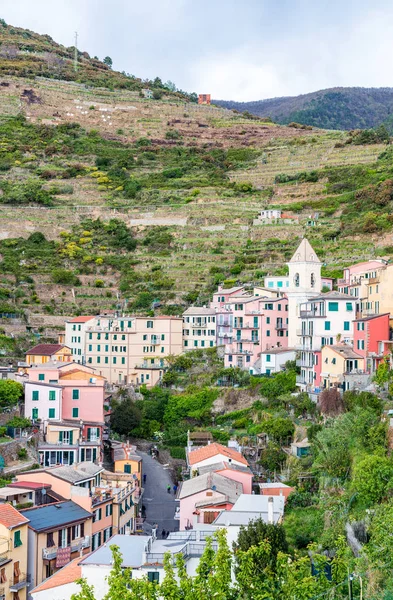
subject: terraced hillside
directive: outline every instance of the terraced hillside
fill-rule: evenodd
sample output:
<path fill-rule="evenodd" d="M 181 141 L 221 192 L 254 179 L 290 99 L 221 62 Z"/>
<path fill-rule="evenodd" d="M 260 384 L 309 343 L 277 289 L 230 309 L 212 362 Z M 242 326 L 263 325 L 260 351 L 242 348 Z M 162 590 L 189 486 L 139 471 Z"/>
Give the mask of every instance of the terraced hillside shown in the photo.
<path fill-rule="evenodd" d="M 391 153 L 384 143 L 363 144 L 349 138 L 347 133 L 286 127 L 260 120 L 254 120 L 221 108 L 200 106 L 178 99 L 144 100 L 137 91 L 96 88 L 69 82 L 5 76 L 0 82 L 0 210 L 1 295 L 3 312 L 56 315 L 93 312 L 119 306 L 135 311 L 149 311 L 154 300 L 160 301 L 162 311 L 179 314 L 190 301 L 205 302 L 218 283 L 260 282 L 266 273 L 279 273 L 302 235 L 307 234 L 326 263 L 326 272 L 332 272 L 355 260 L 393 253 L 391 238 Z M 284 209 L 292 219 L 270 225 L 254 224 L 261 209 L 272 206 Z"/>

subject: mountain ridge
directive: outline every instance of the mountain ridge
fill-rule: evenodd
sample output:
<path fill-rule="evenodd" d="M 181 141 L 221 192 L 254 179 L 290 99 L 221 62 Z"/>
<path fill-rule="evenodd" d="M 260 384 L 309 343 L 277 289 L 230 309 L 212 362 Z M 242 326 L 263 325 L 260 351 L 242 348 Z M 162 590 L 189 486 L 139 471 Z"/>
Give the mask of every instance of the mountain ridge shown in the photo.
<path fill-rule="evenodd" d="M 392 133 L 391 116 L 393 112 L 393 88 L 386 87 L 376 88 L 350 87 L 334 87 L 296 96 L 284 96 L 255 101 L 243 102 L 220 100 L 213 100 L 214 104 L 226 108 L 242 112 L 246 111 L 261 117 L 269 117 L 281 124 L 287 124 L 294 122 L 319 128 L 345 130 L 373 128 L 384 123 Z"/>

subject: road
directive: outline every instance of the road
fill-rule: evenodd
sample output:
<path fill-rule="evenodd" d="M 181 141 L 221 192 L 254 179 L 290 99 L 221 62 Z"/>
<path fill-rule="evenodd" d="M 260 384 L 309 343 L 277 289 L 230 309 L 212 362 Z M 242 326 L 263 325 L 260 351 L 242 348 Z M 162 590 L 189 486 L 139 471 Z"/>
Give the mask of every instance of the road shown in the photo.
<path fill-rule="evenodd" d="M 146 483 L 143 484 L 144 492 L 142 502 L 146 509 L 146 520 L 144 524 L 144 530 L 149 534 L 153 524 L 157 523 L 159 537 L 161 537 L 162 530 L 169 531 L 173 531 L 178 530 L 179 524 L 174 518 L 176 506 L 173 490 L 173 482 L 170 477 L 170 472 L 164 469 L 162 465 L 148 454 L 142 451 L 138 451 L 143 460 L 142 470 L 146 477 Z M 169 483 L 171 487 L 171 493 L 167 494 L 167 486 Z"/>

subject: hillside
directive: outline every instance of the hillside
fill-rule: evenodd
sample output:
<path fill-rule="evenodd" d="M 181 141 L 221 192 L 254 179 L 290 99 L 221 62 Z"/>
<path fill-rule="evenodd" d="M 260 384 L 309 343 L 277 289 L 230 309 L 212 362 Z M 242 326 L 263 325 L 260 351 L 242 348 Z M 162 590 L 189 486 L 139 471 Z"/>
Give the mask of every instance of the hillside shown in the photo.
<path fill-rule="evenodd" d="M 383 123 L 393 132 L 392 124 L 393 102 L 393 88 L 331 88 L 307 94 L 291 97 L 285 97 L 247 102 L 240 102 L 220 100 L 213 100 L 216 105 L 242 112 L 246 111 L 262 117 L 270 117 L 275 121 L 282 124 L 287 124 L 293 122 L 326 129 L 341 130 L 364 129 L 375 127 Z"/>
<path fill-rule="evenodd" d="M 118 307 L 133 312 L 146 312 L 158 300 L 161 312 L 179 315 L 190 302 L 206 303 L 218 283 L 261 283 L 266 274 L 280 274 L 303 234 L 309 238 L 326 265 L 325 272 L 334 276 L 347 264 L 379 255 L 392 256 L 393 173 L 390 148 L 386 148 L 386 139 L 371 132 L 356 134 L 290 127 L 248 118 L 223 108 L 186 103 L 182 97 L 165 95 L 159 100 L 142 99 L 138 90 L 105 88 L 49 78 L 17 77 L 9 74 L 0 78 L 0 278 L 0 312 L 24 315 L 33 326 L 60 326 L 65 315 L 93 313 Z M 280 207 L 293 218 L 273 225 L 254 224 L 264 207 Z M 2 329 L 15 332 L 16 324 L 3 319 Z"/>

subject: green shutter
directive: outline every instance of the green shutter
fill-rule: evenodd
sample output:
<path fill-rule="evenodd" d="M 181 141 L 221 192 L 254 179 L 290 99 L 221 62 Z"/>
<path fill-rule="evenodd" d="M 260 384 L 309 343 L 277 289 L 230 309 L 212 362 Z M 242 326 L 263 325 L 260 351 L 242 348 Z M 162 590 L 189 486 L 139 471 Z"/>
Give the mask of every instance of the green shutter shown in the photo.
<path fill-rule="evenodd" d="M 74 444 L 73 443 L 73 431 L 70 431 L 70 437 L 69 435 L 70 445 Z"/>
<path fill-rule="evenodd" d="M 91 428 L 87 428 L 87 441 L 90 441 L 91 439 Z"/>
<path fill-rule="evenodd" d="M 62 442 L 63 440 L 63 431 L 59 431 L 59 442 Z"/>

